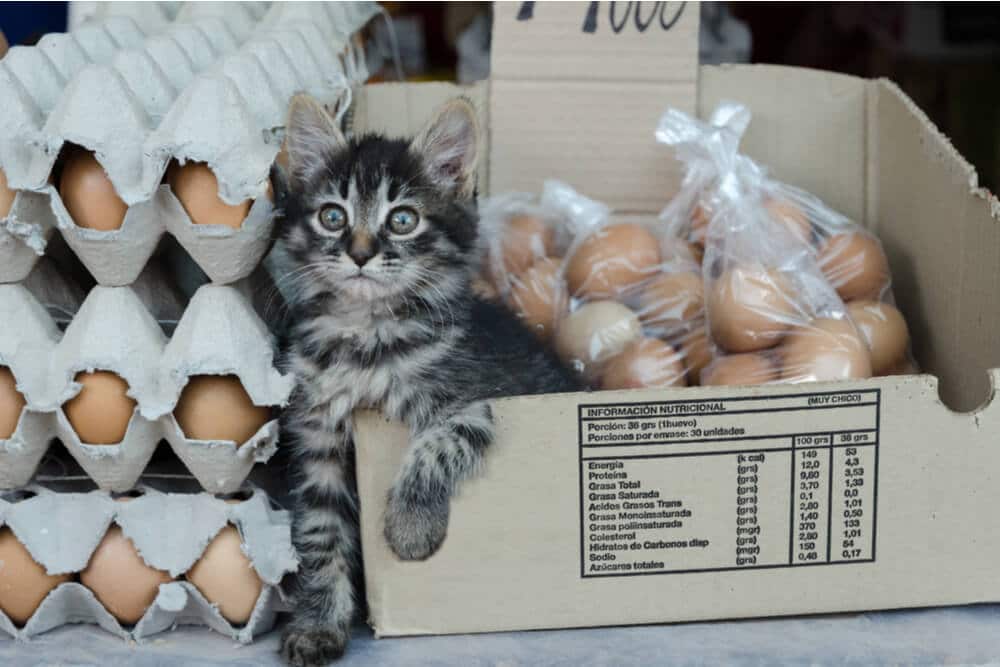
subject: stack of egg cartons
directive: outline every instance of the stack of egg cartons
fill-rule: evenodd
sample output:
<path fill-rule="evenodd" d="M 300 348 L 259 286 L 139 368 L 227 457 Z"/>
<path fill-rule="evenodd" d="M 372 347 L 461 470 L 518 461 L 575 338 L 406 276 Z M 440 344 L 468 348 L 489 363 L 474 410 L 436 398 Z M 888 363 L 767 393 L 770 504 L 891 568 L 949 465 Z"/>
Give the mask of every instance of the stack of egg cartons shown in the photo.
<path fill-rule="evenodd" d="M 280 147 L 285 112 L 290 95 L 305 90 L 332 107 L 343 103 L 350 85 L 363 76 L 351 38 L 377 9 L 370 3 L 109 4 L 71 33 L 46 35 L 35 47 L 14 47 L 0 63 L 0 163 L 5 181 L 0 189 L 0 576 L 0 629 L 15 637 L 29 637 L 65 623 L 92 622 L 123 637 L 142 638 L 181 623 L 202 623 L 244 642 L 270 627 L 281 602 L 277 586 L 296 566 L 287 513 L 247 480 L 251 468 L 270 459 L 278 443 L 277 411 L 288 401 L 293 381 L 275 368 L 274 338 L 255 309 L 246 281 L 270 247 L 272 228 L 268 170 Z M 196 269 L 178 283 L 194 283 L 173 323 L 156 312 L 170 288 L 145 267 L 161 255 L 168 244 Z M 56 279 L 72 260 L 92 285 L 79 307 L 55 303 Z M 185 469 L 175 480 L 146 470 L 163 440 Z M 76 470 L 75 478 L 35 474 L 59 455 Z M 61 244 L 70 260 L 59 260 L 53 249 Z M 69 277 L 68 293 L 84 291 Z M 57 311 L 73 310 L 61 326 Z"/>

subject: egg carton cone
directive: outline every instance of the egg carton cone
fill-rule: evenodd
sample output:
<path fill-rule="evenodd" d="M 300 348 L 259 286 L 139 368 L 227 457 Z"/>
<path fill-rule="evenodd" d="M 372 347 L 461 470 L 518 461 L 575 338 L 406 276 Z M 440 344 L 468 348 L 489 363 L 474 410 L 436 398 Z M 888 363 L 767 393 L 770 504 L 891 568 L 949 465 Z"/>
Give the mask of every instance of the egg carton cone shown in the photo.
<path fill-rule="evenodd" d="M 273 338 L 245 297 L 236 287 L 209 285 L 201 286 L 186 307 L 169 340 L 131 288 L 96 287 L 91 291 L 61 337 L 49 314 L 22 285 L 0 285 L 0 321 L 18 323 L 18 327 L 0 327 L 0 366 L 8 366 L 26 403 L 13 433 L 0 443 L 0 488 L 14 488 L 29 482 L 52 439 L 57 437 L 89 477 L 102 489 L 126 491 L 136 483 L 161 440 L 165 440 L 206 491 L 229 494 L 239 488 L 256 462 L 267 462 L 278 445 L 278 421 L 274 415 L 244 442 L 192 439 L 184 434 L 172 412 L 191 376 L 236 376 L 254 405 L 280 408 L 286 404 L 292 388 L 292 378 L 275 370 Z M 125 380 L 135 405 L 121 441 L 115 444 L 88 444 L 80 439 L 64 408 L 82 389 L 77 373 L 109 370 Z"/>
<path fill-rule="evenodd" d="M 9 100 L 0 110 L 0 167 L 19 199 L 25 191 L 45 197 L 51 211 L 30 211 L 16 202 L 0 229 L 0 282 L 14 282 L 22 278 L 31 253 L 40 254 L 51 231 L 57 227 L 100 284 L 119 286 L 133 282 L 164 232 L 174 235 L 214 282 L 230 283 L 248 275 L 268 249 L 272 229 L 267 175 L 281 145 L 287 103 L 293 94 L 306 91 L 330 107 L 346 107 L 352 85 L 368 77 L 351 36 L 377 12 L 376 3 L 276 3 L 264 13 L 249 3 L 196 3 L 184 4 L 170 21 L 160 5 L 149 5 L 158 18 L 136 22 L 142 10 L 133 7 L 124 15 L 99 15 L 72 33 L 46 35 L 36 47 L 14 47 L 0 63 L 0 92 Z M 59 193 L 57 161 L 68 144 L 91 152 L 128 208 L 122 226 L 112 230 L 85 229 L 72 219 Z M 171 161 L 206 163 L 217 179 L 219 199 L 230 205 L 253 201 L 246 220 L 237 229 L 219 224 L 194 224 L 163 178 Z"/>
<path fill-rule="evenodd" d="M 59 584 L 49 592 L 21 627 L 0 609 L 0 631 L 18 639 L 27 639 L 68 623 L 93 623 L 124 639 L 139 641 L 183 624 L 205 625 L 244 644 L 272 628 L 277 612 L 285 608 L 278 588 L 284 576 L 297 570 L 298 562 L 291 541 L 290 516 L 285 510 L 276 510 L 262 490 L 247 486 L 248 499 L 231 503 L 208 494 L 164 493 L 145 486 L 138 488 L 142 494 L 125 502 L 118 502 L 106 492 L 59 493 L 37 486 L 28 487 L 25 499 L 0 499 L 0 524 L 9 529 L 34 561 L 50 575 L 71 575 L 72 579 Z M 93 591 L 76 579 L 85 570 L 111 525 L 119 526 L 146 565 L 169 574 L 171 581 L 160 584 L 151 604 L 134 625 L 123 625 L 99 599 L 112 594 L 106 591 Z M 219 605 L 184 577 L 205 553 L 211 542 L 226 526 L 235 526 L 240 538 L 240 549 L 261 581 L 261 589 L 245 624 L 235 625 L 223 616 Z M 240 567 L 241 561 L 220 561 L 220 568 Z M 0 593 L 0 606 L 12 590 L 8 583 Z M 123 579 L 129 576 L 124 564 L 117 571 Z M 5 567 L 18 567 L 9 557 Z"/>

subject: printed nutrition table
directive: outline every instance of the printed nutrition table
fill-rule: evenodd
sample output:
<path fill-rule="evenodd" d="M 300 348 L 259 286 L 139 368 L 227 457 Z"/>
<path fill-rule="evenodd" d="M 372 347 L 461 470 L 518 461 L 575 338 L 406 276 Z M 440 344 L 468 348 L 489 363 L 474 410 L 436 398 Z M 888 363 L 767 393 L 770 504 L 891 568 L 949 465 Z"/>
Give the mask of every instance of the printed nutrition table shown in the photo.
<path fill-rule="evenodd" d="M 580 463 L 581 576 L 590 577 L 843 564 L 875 561 L 880 395 L 879 389 L 720 399 L 580 405 L 578 414 Z"/>

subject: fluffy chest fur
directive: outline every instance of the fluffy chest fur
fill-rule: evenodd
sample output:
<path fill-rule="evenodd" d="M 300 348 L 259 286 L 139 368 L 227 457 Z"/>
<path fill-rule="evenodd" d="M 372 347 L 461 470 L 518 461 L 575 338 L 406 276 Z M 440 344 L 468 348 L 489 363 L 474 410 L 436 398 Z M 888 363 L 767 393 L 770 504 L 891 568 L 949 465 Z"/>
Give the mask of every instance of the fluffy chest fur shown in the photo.
<path fill-rule="evenodd" d="M 336 416 L 359 407 L 383 409 L 392 418 L 416 422 L 429 411 L 421 396 L 445 398 L 446 393 L 434 385 L 444 374 L 439 370 L 451 360 L 463 356 L 462 344 L 467 338 L 468 319 L 466 312 L 454 313 L 454 304 L 446 317 L 441 316 L 442 311 L 431 308 L 414 308 L 404 302 L 374 306 L 341 308 L 335 303 L 326 304 L 324 310 L 298 320 L 293 351 L 293 369 L 303 388 L 302 397 L 314 406 L 331 405 Z M 459 298 L 457 307 L 466 308 Z"/>

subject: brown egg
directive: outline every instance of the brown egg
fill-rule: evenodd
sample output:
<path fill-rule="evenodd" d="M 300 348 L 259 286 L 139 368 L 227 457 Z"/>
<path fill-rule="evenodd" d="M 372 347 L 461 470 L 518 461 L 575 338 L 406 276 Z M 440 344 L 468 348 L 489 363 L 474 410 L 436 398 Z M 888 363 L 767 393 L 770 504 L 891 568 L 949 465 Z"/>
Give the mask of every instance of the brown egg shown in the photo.
<path fill-rule="evenodd" d="M 878 375 L 885 376 L 908 375 L 915 375 L 920 373 L 920 371 L 916 364 L 908 358 L 905 358 L 893 367 L 887 369 Z"/>
<path fill-rule="evenodd" d="M 59 193 L 68 213 L 76 225 L 83 228 L 105 231 L 112 231 L 121 228 L 127 209 L 125 202 L 119 197 L 105 171 L 92 153 L 81 148 L 75 148 L 68 151 L 63 166 L 59 184 Z"/>
<path fill-rule="evenodd" d="M 0 366 L 0 440 L 9 439 L 15 431 L 26 403 L 24 396 L 17 390 L 16 380 L 8 367 Z"/>
<path fill-rule="evenodd" d="M 509 302 L 512 308 L 526 325 L 544 340 L 551 336 L 557 323 L 561 321 L 568 311 L 569 301 L 565 283 L 560 274 L 560 265 L 558 261 L 550 258 L 543 258 L 520 275 L 512 278 Z"/>
<path fill-rule="evenodd" d="M 515 276 L 528 269 L 539 259 L 550 255 L 555 249 L 555 234 L 554 229 L 535 216 L 519 215 L 511 218 L 505 226 L 500 248 L 504 270 L 511 276 Z"/>
<path fill-rule="evenodd" d="M 853 232 L 833 235 L 820 247 L 818 259 L 820 267 L 828 280 L 845 302 L 863 299 L 878 299 L 890 283 L 890 275 L 888 262 L 880 243 L 875 237 L 859 232 Z"/>
<path fill-rule="evenodd" d="M 642 286 L 638 297 L 639 317 L 644 326 L 667 332 L 675 330 L 703 312 L 704 306 L 704 289 L 701 275 L 693 272 L 661 273 Z"/>
<path fill-rule="evenodd" d="M 694 243 L 677 238 L 666 238 L 661 245 L 661 256 L 664 269 L 672 271 L 691 270 L 695 271 L 699 269 L 702 263 L 704 251 L 702 247 Z"/>
<path fill-rule="evenodd" d="M 186 574 L 186 579 L 191 583 L 211 602 L 216 605 L 224 618 L 235 624 L 243 624 L 248 621 L 263 587 L 263 582 L 242 550 L 240 535 L 234 526 L 226 525 L 209 544 L 202 556 Z"/>
<path fill-rule="evenodd" d="M 711 346 L 703 322 L 698 322 L 694 328 L 684 336 L 680 343 L 680 347 L 687 373 L 688 384 L 694 386 L 700 384 L 703 370 L 712 360 Z"/>
<path fill-rule="evenodd" d="M 704 254 L 704 248 L 698 245 L 693 243 L 688 243 L 688 249 L 689 253 L 692 259 L 700 266 L 703 264 Z"/>
<path fill-rule="evenodd" d="M 271 406 L 255 406 L 238 377 L 233 375 L 220 376 L 214 375 L 191 376 L 179 399 L 173 414 L 186 438 L 198 440 L 223 440 L 243 444 L 259 431 L 262 426 L 272 419 Z"/>
<path fill-rule="evenodd" d="M 688 237 L 691 242 L 697 246 L 704 248 L 709 224 L 712 216 L 710 208 L 704 202 L 697 202 L 693 208 L 691 214 L 691 223 Z"/>
<path fill-rule="evenodd" d="M 797 205 L 787 199 L 773 198 L 765 202 L 764 207 L 769 212 L 773 219 L 785 225 L 788 230 L 794 237 L 807 244 L 812 244 L 812 226 L 805 212 Z"/>
<path fill-rule="evenodd" d="M 909 336 L 907 325 L 901 313 L 892 305 L 876 301 L 855 301 L 847 305 L 848 314 L 866 341 L 871 354 L 872 371 L 876 375 L 885 374 L 889 369 L 898 365 L 905 359 Z"/>
<path fill-rule="evenodd" d="M 473 278 L 470 284 L 471 292 L 480 298 L 490 301 L 494 301 L 499 299 L 499 294 L 492 281 L 481 275 Z"/>
<path fill-rule="evenodd" d="M 659 339 L 644 337 L 630 343 L 621 353 L 609 360 L 605 366 L 601 380 L 601 389 L 661 388 L 671 386 L 686 386 L 685 371 L 681 355 L 673 347 Z"/>
<path fill-rule="evenodd" d="M 16 191 L 12 190 L 8 187 L 8 182 L 4 171 L 0 169 L 0 219 L 7 217 L 16 195 Z"/>
<path fill-rule="evenodd" d="M 653 276 L 661 260 L 658 239 L 648 230 L 639 224 L 618 224 L 605 227 L 594 232 L 577 247 L 569 259 L 566 271 L 566 277 L 571 295 L 578 298 L 599 299 L 616 297 L 641 282 Z"/>
<path fill-rule="evenodd" d="M 625 306 L 615 301 L 596 301 L 585 304 L 562 320 L 556 331 L 555 345 L 557 352 L 564 362 L 574 367 L 591 382 L 599 376 L 605 362 L 619 353 L 630 343 L 640 336 L 641 326 L 637 315 Z"/>
<path fill-rule="evenodd" d="M 702 386 L 721 386 L 754 385 L 772 382 L 778 379 L 778 369 L 770 359 L 761 353 L 740 353 L 717 358 L 702 372 L 701 381 Z"/>
<path fill-rule="evenodd" d="M 755 267 L 743 267 L 737 266 L 723 273 L 711 286 L 707 304 L 712 337 L 716 343 L 730 352 L 745 352 L 762 350 L 778 344 L 789 330 L 799 322 L 793 288 L 782 272 Z"/>
<path fill-rule="evenodd" d="M 16 625 L 21 626 L 28 620 L 47 595 L 57 586 L 71 579 L 71 574 L 49 575 L 45 568 L 36 562 L 25 547 L 19 542 L 9 527 L 1 527 L 0 532 L 0 608 Z"/>
<path fill-rule="evenodd" d="M 863 338 L 851 321 L 843 319 L 819 318 L 791 333 L 779 350 L 782 363 L 782 380 L 792 382 L 804 382 L 871 378 L 872 372 L 870 355 Z"/>
<path fill-rule="evenodd" d="M 237 229 L 241 227 L 249 212 L 253 200 L 247 200 L 235 205 L 229 205 L 220 199 L 217 178 L 207 164 L 199 162 L 188 162 L 182 166 L 173 161 L 168 171 L 167 179 L 173 192 L 187 213 L 194 225 L 222 225 Z"/>
<path fill-rule="evenodd" d="M 155 599 L 160 585 L 174 580 L 169 573 L 149 566 L 142 558 L 129 538 L 126 537 L 119 526 L 112 524 L 92 555 L 87 566 L 80 575 L 80 582 L 91 590 L 104 607 L 121 623 L 128 625 L 137 623 Z"/>
<path fill-rule="evenodd" d="M 129 386 L 125 380 L 113 372 L 101 370 L 90 373 L 81 372 L 76 375 L 75 381 L 83 386 L 79 394 L 63 405 L 63 409 L 69 422 L 82 442 L 88 444 L 118 444 L 123 440 L 136 405 L 136 401 L 127 395 Z"/>

